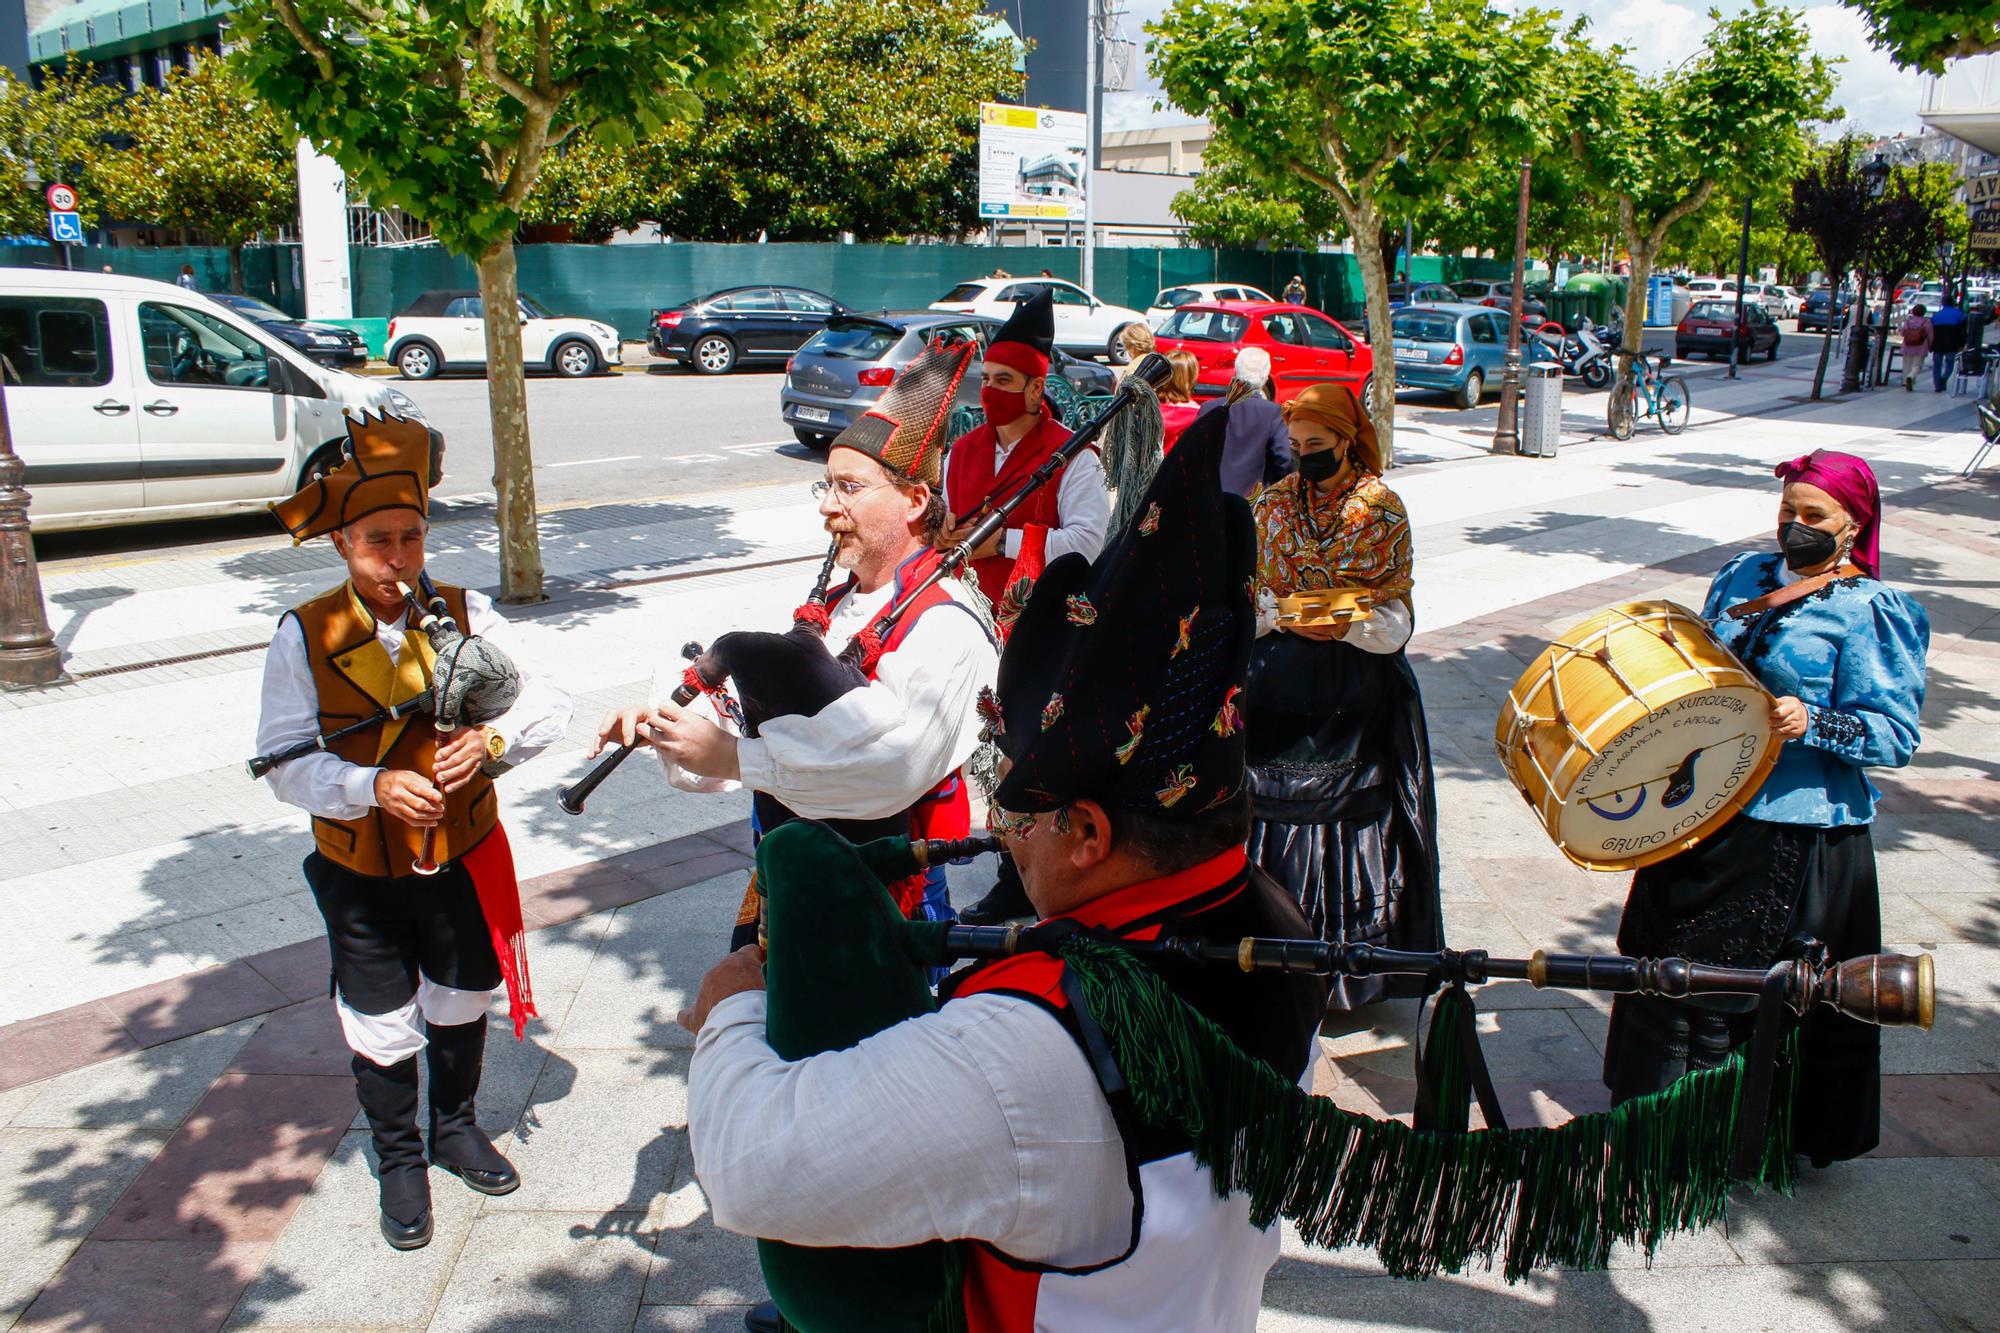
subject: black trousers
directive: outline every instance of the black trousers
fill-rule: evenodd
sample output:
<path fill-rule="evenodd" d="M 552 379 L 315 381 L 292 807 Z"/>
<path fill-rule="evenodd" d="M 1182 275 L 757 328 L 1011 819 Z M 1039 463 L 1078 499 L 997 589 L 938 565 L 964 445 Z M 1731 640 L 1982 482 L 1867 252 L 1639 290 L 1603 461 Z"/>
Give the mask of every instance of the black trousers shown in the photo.
<path fill-rule="evenodd" d="M 325 923 L 332 961 L 332 981 L 349 1007 L 362 1014 L 385 1014 L 400 1008 L 414 999 L 420 974 L 438 985 L 471 991 L 495 990 L 503 979 L 472 879 L 459 862 L 448 863 L 435 877 L 376 878 L 358 875 L 314 851 L 304 861 L 304 873 Z"/>

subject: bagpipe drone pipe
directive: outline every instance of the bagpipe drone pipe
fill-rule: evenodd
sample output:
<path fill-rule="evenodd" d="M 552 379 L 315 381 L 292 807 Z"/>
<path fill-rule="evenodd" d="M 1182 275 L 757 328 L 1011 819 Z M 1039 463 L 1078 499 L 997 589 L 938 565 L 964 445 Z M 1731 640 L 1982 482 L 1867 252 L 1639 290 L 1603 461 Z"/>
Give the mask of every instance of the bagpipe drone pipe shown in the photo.
<path fill-rule="evenodd" d="M 851 1047 L 896 1023 L 936 1010 L 927 970 L 956 960 L 1041 951 L 1059 956 L 1077 984 L 1080 1018 L 1099 1031 L 1143 1123 L 1184 1138 L 1221 1190 L 1247 1193 L 1255 1225 L 1286 1218 L 1315 1246 L 1370 1245 L 1396 1276 L 1423 1278 L 1501 1257 L 1510 1282 L 1544 1267 L 1604 1268 L 1614 1241 L 1639 1245 L 1650 1256 L 1665 1234 L 1701 1229 L 1722 1215 L 1735 1182 L 1789 1189 L 1793 1020 L 1819 1005 L 1879 1026 L 1931 1026 L 1935 998 L 1932 958 L 1887 955 L 1828 962 L 1806 948 L 1764 970 L 1712 967 L 1684 960 L 1548 954 L 1505 960 L 1478 950 L 1414 953 L 1304 939 L 1117 939 L 1058 922 L 1026 928 L 906 921 L 884 886 L 926 867 L 998 847 L 990 837 L 931 843 L 898 837 L 855 846 L 821 823 L 797 819 L 761 839 L 755 879 L 763 896 L 768 1043 L 786 1061 Z M 1470 1089 L 1448 1030 L 1471 1021 L 1468 987 L 1506 977 L 1545 986 L 1665 996 L 1754 995 L 1779 1021 L 1768 1049 L 1736 1052 L 1717 1068 L 1689 1073 L 1665 1090 L 1552 1127 L 1468 1129 Z M 1415 972 L 1442 989 L 1425 1052 L 1439 1114 L 1418 1128 L 1344 1110 L 1246 1054 L 1163 983 L 1155 966 L 1301 970 L 1357 976 Z M 901 1249 L 812 1248 L 758 1241 L 767 1287 L 790 1325 L 814 1333 L 951 1328 L 957 1320 L 963 1243 L 934 1242 Z M 1752 1104 L 1767 1090 L 1768 1112 Z"/>
<path fill-rule="evenodd" d="M 974 551 L 1003 528 L 1013 512 L 1099 437 L 1113 419 L 1135 401 L 1137 394 L 1128 382 L 1094 418 L 1082 426 L 1014 491 L 991 509 L 969 537 L 940 554 L 927 576 L 905 591 L 874 625 L 835 654 L 825 646 L 827 586 L 837 552 L 830 548 L 809 599 L 795 611 L 792 628 L 781 633 L 742 631 L 722 635 L 706 648 L 690 643 L 682 649 L 690 664 L 671 696 L 676 707 L 686 707 L 700 694 L 717 695 L 727 687 L 735 690 L 747 734 L 772 716 L 812 716 L 837 697 L 866 684 L 873 659 L 902 616 L 937 582 L 964 569 Z M 622 744 L 608 752 L 582 778 L 559 794 L 559 805 L 570 815 L 580 814 L 588 797 L 636 747 Z M 1129 379 L 1153 387 L 1166 383 L 1172 368 L 1164 357 L 1152 352 L 1133 365 Z"/>

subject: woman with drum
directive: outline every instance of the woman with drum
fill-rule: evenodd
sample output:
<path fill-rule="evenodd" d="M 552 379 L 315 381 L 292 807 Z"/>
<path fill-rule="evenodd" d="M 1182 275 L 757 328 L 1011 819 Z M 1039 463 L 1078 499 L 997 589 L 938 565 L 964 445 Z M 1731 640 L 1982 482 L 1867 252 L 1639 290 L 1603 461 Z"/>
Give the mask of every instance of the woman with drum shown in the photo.
<path fill-rule="evenodd" d="M 1433 778 L 1420 693 L 1403 651 L 1413 629 L 1411 535 L 1403 504 L 1382 480 L 1380 450 L 1373 426 L 1350 388 L 1321 384 L 1308 387 L 1283 411 L 1299 468 L 1263 490 L 1253 504 L 1259 543 L 1259 620 L 1245 707 L 1254 821 L 1249 842 L 1250 859 L 1292 890 L 1321 938 L 1417 950 L 1442 948 Z M 1422 978 L 1336 979 L 1330 1006 L 1350 1010 L 1381 999 L 1423 994 Z"/>
<path fill-rule="evenodd" d="M 1766 966 L 1796 932 L 1811 934 L 1841 960 L 1880 948 L 1878 889 L 1870 833 L 1877 796 L 1863 768 L 1905 766 L 1918 746 L 1929 629 L 1925 612 L 1911 597 L 1879 580 L 1879 490 L 1869 465 L 1857 456 L 1822 450 L 1777 466 L 1784 485 L 1778 513 L 1777 552 L 1739 554 L 1711 583 L 1702 617 L 1773 696 L 1773 730 L 1786 741 L 1770 776 L 1738 813 L 1692 848 L 1636 871 L 1617 937 L 1622 953 L 1671 953 L 1720 965 Z M 1865 1153 L 1879 1141 L 1879 1040 L 1876 1028 L 1827 1012 L 1806 1021 L 1797 1113 L 1797 1148 L 1819 1166 Z M 1614 1002 L 1603 1075 L 1615 1101 L 1656 1091 L 1690 1069 L 1712 1067 L 1749 1035 L 1753 1014 L 1727 1002 L 1620 997 Z"/>

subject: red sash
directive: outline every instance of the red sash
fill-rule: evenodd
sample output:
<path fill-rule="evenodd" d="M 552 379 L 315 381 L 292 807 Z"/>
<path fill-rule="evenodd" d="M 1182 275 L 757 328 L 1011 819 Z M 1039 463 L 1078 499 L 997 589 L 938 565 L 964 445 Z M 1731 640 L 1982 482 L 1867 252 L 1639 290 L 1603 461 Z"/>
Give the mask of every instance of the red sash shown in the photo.
<path fill-rule="evenodd" d="M 1015 492 L 1072 434 L 1046 411 L 1034 430 L 1014 445 L 1003 467 L 996 472 L 998 437 L 992 426 L 983 424 L 955 441 L 947 460 L 947 491 L 957 512 L 953 522 L 962 522 L 994 506 Z M 1058 496 L 1064 469 L 1059 469 L 1050 481 L 1027 498 L 1008 518 L 1007 531 L 1023 531 L 1022 556 L 1035 552 L 1035 557 L 1019 575 L 1031 578 L 1040 571 L 1040 549 L 1048 531 L 1061 526 Z M 984 593 L 996 607 L 1016 574 L 1016 560 L 1003 554 L 973 562 L 973 570 Z"/>

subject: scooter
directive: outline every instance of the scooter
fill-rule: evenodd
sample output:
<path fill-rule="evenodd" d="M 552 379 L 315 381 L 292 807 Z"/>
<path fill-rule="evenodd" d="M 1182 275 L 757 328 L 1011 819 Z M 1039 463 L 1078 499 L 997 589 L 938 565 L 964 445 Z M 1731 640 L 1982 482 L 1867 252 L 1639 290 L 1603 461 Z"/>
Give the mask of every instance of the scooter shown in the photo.
<path fill-rule="evenodd" d="M 1588 389 L 1605 388 L 1612 380 L 1611 357 L 1611 329 L 1603 326 L 1594 326 L 1586 319 L 1565 341 L 1565 372 L 1581 378 Z"/>

